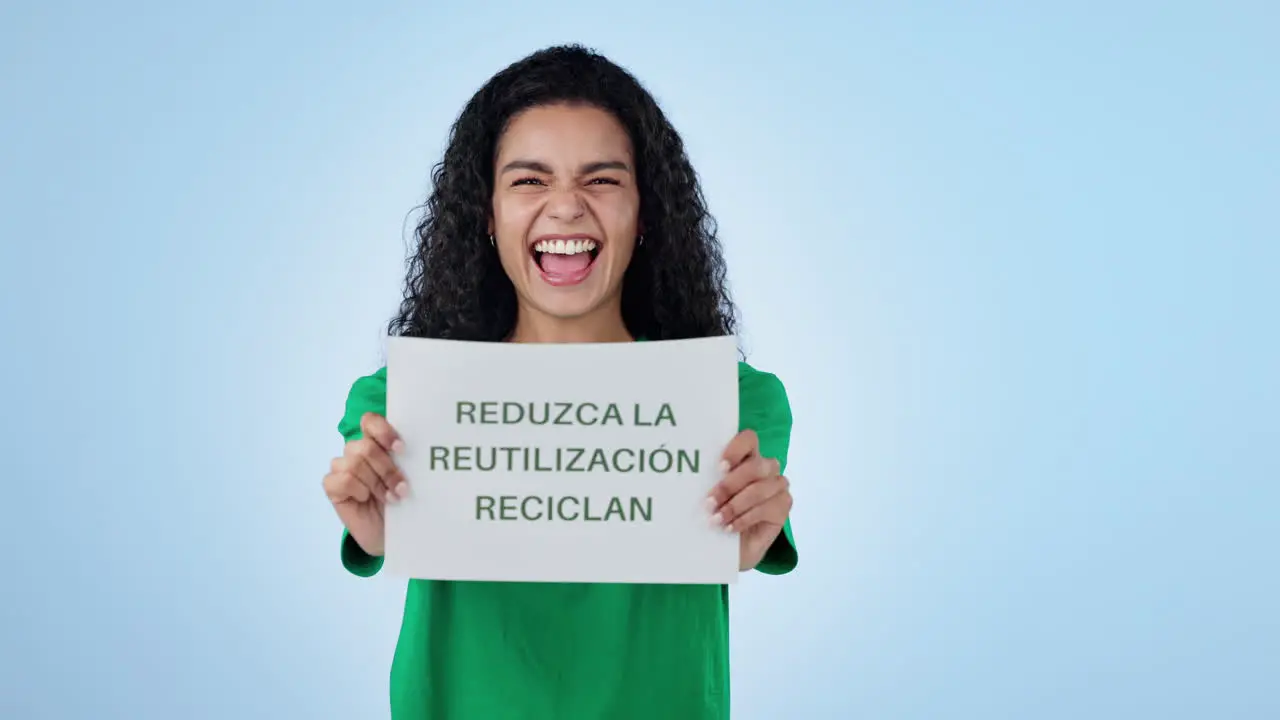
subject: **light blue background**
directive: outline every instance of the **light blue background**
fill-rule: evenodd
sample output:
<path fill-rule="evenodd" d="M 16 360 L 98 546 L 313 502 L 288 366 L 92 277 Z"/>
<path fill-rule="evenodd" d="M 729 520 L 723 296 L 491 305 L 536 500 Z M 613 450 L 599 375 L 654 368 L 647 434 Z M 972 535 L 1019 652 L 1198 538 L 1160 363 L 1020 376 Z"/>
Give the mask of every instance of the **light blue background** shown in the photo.
<path fill-rule="evenodd" d="M 733 594 L 735 718 L 1015 719 L 1280 718 L 1280 575 L 1277 571 L 1280 462 L 1280 146 L 1280 14 L 1273 3 L 895 3 L 891 4 L 497 3 L 432 10 L 438 3 L 43 3 L 8 3 L 0 14 L 0 321 L 3 325 L 5 551 L 0 716 L 7 718 L 383 718 L 387 675 L 404 593 L 399 582 L 350 578 L 338 565 L 339 526 L 320 489 L 348 384 L 380 361 L 380 332 L 398 297 L 408 213 L 423 198 L 449 124 L 469 95 L 500 67 L 547 43 L 582 40 L 633 69 L 660 99 L 687 141 L 722 229 L 753 363 L 787 382 L 797 420 L 791 456 L 801 568 L 788 578 L 749 577 Z"/>

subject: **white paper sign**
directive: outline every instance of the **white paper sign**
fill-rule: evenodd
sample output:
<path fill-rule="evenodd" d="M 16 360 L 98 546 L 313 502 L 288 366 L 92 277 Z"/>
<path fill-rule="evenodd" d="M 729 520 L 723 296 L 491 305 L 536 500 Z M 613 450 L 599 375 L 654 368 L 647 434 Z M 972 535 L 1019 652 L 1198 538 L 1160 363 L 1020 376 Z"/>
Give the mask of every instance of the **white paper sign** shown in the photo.
<path fill-rule="evenodd" d="M 386 508 L 386 570 L 396 574 L 422 579 L 554 582 L 722 584 L 737 581 L 739 537 L 711 526 L 705 496 L 718 481 L 720 456 L 738 428 L 737 352 L 733 337 L 672 341 L 598 344 L 480 343 L 396 337 L 389 340 L 387 416 L 406 444 L 397 461 L 411 486 L 410 497 Z"/>

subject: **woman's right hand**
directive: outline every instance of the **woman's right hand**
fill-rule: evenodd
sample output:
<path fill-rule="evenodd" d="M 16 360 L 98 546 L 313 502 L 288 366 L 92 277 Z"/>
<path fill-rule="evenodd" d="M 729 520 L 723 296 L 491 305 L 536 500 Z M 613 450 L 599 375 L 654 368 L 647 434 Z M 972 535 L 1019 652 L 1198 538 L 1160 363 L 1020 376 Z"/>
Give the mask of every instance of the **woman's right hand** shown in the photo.
<path fill-rule="evenodd" d="M 342 456 L 332 460 L 330 473 L 324 478 L 323 486 L 339 517 L 350 534 L 364 551 L 372 556 L 383 556 L 385 537 L 384 508 L 386 503 L 394 503 L 407 496 L 408 486 L 392 457 L 392 453 L 400 451 L 404 444 L 384 416 L 367 412 L 361 419 L 360 425 L 364 437 L 347 443 Z"/>

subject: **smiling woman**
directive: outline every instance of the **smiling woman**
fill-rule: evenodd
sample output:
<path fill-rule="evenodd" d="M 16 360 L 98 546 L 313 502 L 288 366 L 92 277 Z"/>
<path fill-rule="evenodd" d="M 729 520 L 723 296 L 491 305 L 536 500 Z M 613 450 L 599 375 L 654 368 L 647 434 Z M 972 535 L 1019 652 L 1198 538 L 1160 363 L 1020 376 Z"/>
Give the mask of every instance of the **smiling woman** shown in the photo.
<path fill-rule="evenodd" d="M 609 294 L 621 292 L 620 280 L 631 259 L 638 232 L 639 195 L 632 169 L 633 153 L 627 132 L 613 115 L 590 105 L 559 104 L 529 109 L 513 120 L 499 144 L 498 163 L 500 170 L 494 193 L 497 245 L 508 275 L 512 277 L 518 297 L 531 311 L 557 318 L 580 317 L 615 299 Z"/>
<path fill-rule="evenodd" d="M 388 328 L 391 335 L 493 342 L 548 343 L 656 341 L 733 335 L 737 328 L 719 243 L 681 139 L 649 93 L 626 71 L 602 56 L 578 47 L 557 47 L 535 53 L 498 73 L 469 100 L 457 120 L 432 185 L 409 264 L 401 307 Z M 725 587 L 704 585 L 482 583 L 412 580 L 391 672 L 391 715 L 402 720 L 604 719 L 663 718 L 722 720 L 729 717 L 728 610 Z M 739 536 L 740 569 L 782 575 L 796 566 L 797 556 L 788 518 L 792 500 L 785 470 L 792 416 L 781 381 L 742 362 L 738 369 L 740 431 L 718 458 L 663 446 L 627 448 L 414 447 L 442 466 L 476 472 L 611 472 L 625 479 L 640 474 L 678 481 L 680 474 L 719 464 L 724 477 L 706 500 L 707 521 Z M 341 561 L 356 576 L 374 576 L 382 566 L 385 507 L 412 492 L 394 460 L 405 444 L 386 420 L 386 367 L 354 381 L 339 428 L 346 442 L 323 485 L 344 526 Z M 654 516 L 651 500 L 602 490 L 600 496 L 531 496 L 511 493 L 476 497 L 476 518 L 484 521 L 645 523 Z M 671 406 L 497 402 L 479 397 L 456 407 L 459 423 L 676 425 Z M 565 368 L 547 368 L 553 378 Z"/>
<path fill-rule="evenodd" d="M 492 341 L 660 340 L 734 335 L 737 313 L 725 284 L 726 271 L 715 227 L 680 137 L 652 97 L 629 73 L 600 55 L 575 47 L 558 47 L 539 52 L 502 70 L 474 95 L 459 114 L 442 161 L 433 169 L 433 188 L 416 231 L 419 243 L 409 260 L 404 299 L 388 330 L 393 335 Z M 574 259 L 580 242 L 588 257 Z"/>
<path fill-rule="evenodd" d="M 551 325 L 545 320 L 596 317 L 605 322 L 601 307 L 620 306 L 621 280 L 631 260 L 638 234 L 639 195 L 633 170 L 633 150 L 626 130 L 610 112 L 581 103 L 558 103 L 529 109 L 513 118 L 499 142 L 491 228 L 506 274 L 510 277 L 524 314 L 512 340 L 537 342 Z M 614 317 L 607 324 L 614 331 L 626 329 Z M 584 331 L 593 331 L 592 323 L 580 327 Z"/>

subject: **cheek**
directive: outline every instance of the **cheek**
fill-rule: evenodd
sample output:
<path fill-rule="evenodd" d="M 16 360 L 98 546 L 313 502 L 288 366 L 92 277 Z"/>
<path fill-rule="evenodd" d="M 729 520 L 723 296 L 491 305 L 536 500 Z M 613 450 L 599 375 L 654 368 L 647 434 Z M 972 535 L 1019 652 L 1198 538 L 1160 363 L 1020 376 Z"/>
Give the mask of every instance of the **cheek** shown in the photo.
<path fill-rule="evenodd" d="M 617 202 L 604 203 L 598 210 L 598 215 L 606 227 L 604 228 L 614 242 L 633 242 L 638 232 L 638 202 L 633 198 L 627 198 Z"/>
<path fill-rule="evenodd" d="M 524 227 L 520 221 L 519 215 L 512 203 L 495 198 L 492 207 L 491 234 L 496 244 L 500 260 L 503 266 L 510 269 L 518 266 L 523 252 Z"/>
<path fill-rule="evenodd" d="M 498 237 L 499 242 L 519 240 L 526 234 L 536 214 L 529 206 L 529 204 L 510 199 L 496 199 L 492 206 L 492 225 L 494 232 Z"/>
<path fill-rule="evenodd" d="M 518 214 L 518 204 L 513 203 L 508 199 L 500 196 L 494 198 L 492 204 L 492 223 L 496 232 L 503 232 L 509 228 Z"/>
<path fill-rule="evenodd" d="M 517 233 L 504 233 L 497 242 L 500 262 L 510 273 L 522 269 L 527 255 L 522 235 Z"/>

